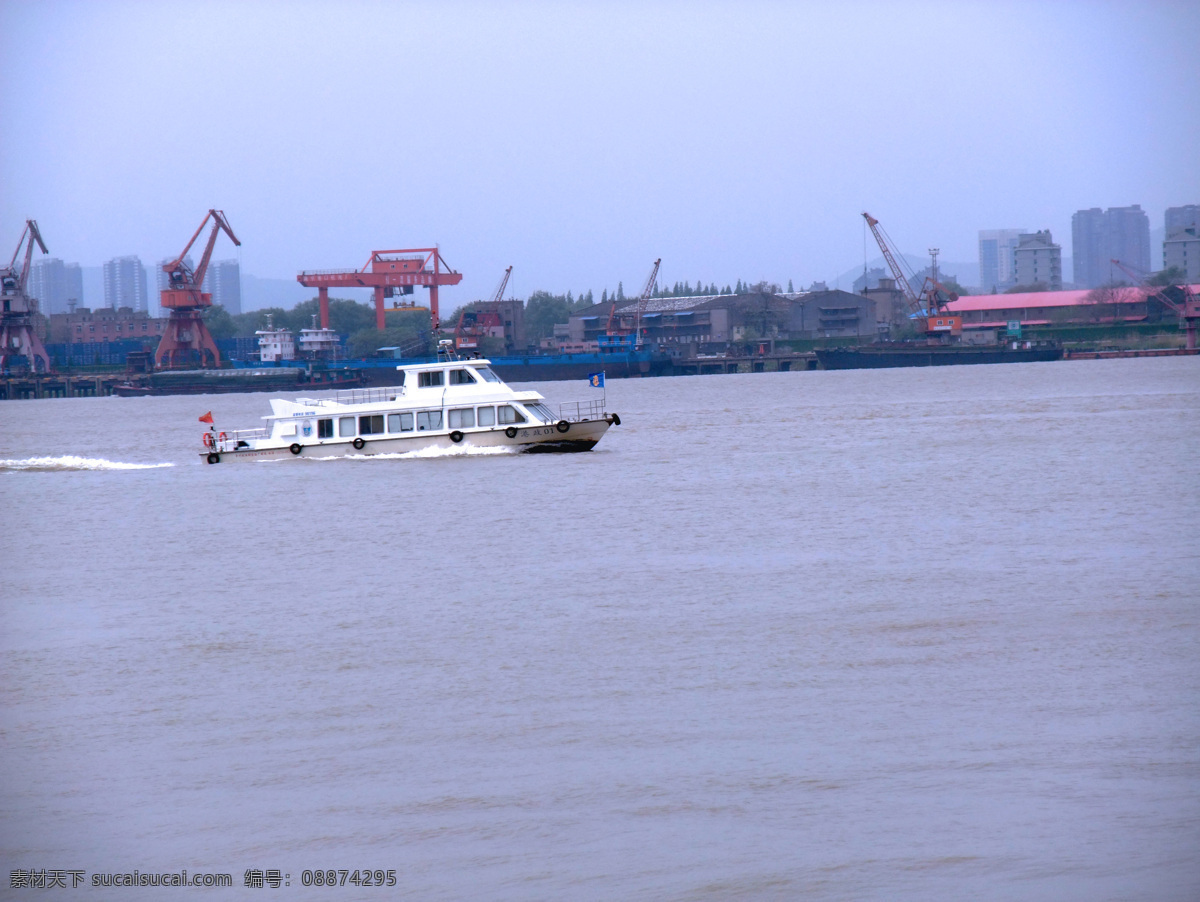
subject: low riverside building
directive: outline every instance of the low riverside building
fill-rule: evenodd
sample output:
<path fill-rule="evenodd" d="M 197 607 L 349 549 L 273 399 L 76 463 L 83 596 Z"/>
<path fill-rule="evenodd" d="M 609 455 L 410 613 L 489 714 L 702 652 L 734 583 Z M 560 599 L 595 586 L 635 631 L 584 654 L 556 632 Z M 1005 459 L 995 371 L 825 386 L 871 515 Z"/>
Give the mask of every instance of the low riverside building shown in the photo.
<path fill-rule="evenodd" d="M 879 330 L 876 299 L 839 290 L 825 290 L 798 295 L 792 302 L 791 313 L 787 337 L 806 339 L 831 338 L 856 338 L 873 342 L 878 336 Z"/>
<path fill-rule="evenodd" d="M 101 343 L 137 339 L 151 339 L 156 342 L 163 334 L 167 320 L 150 317 L 144 310 L 136 310 L 128 306 L 115 309 L 101 308 L 94 311 L 85 307 L 79 307 L 68 313 L 49 315 L 49 341 L 53 343 L 68 344 Z"/>
<path fill-rule="evenodd" d="M 764 292 L 731 295 L 649 298 L 638 322 L 638 301 L 628 300 L 599 304 L 573 314 L 566 325 L 555 328 L 555 344 L 559 349 L 594 350 L 605 345 L 608 331 L 627 336 L 640 329 L 643 344 L 657 346 L 685 356 L 723 352 L 732 343 L 797 338 L 857 337 L 872 340 L 878 335 L 876 304 L 872 299 L 847 292 L 826 290 L 813 292 L 777 294 Z"/>
<path fill-rule="evenodd" d="M 1008 322 L 1019 322 L 1024 326 L 1119 324 L 1170 319 L 1175 316 L 1142 288 L 1119 286 L 1085 290 L 1054 291 L 960 297 L 948 305 L 948 311 L 962 314 L 964 330 L 1005 327 Z M 1200 291 L 1200 286 L 1193 286 L 1192 291 Z"/>

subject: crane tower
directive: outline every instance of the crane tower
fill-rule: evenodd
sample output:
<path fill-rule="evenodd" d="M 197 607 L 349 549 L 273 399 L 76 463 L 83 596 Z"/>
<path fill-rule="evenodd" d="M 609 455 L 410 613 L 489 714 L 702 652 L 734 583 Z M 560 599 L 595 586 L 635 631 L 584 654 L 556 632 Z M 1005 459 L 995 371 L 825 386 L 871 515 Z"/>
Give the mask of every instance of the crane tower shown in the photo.
<path fill-rule="evenodd" d="M 222 211 L 211 209 L 179 256 L 161 267 L 168 277 L 168 287 L 160 292 L 160 306 L 170 311 L 168 322 L 155 354 L 155 364 L 158 368 L 186 365 L 198 357 L 200 365 L 219 366 L 220 354 L 202 318 L 203 311 L 212 305 L 212 295 L 201 290 L 205 275 L 219 231 L 224 230 L 237 247 L 241 244 L 230 228 Z M 185 260 L 187 254 L 211 218 L 214 224 L 199 264 L 194 271 Z"/>
<path fill-rule="evenodd" d="M 33 372 L 49 372 L 50 364 L 45 348 L 33 327 L 34 317 L 38 311 L 37 299 L 28 297 L 27 288 L 34 243 L 40 248 L 43 254 L 48 253 L 35 221 L 30 218 L 26 225 L 10 263 L 0 271 L 0 298 L 2 302 L 0 309 L 0 371 L 7 371 L 15 358 L 24 358 Z M 23 244 L 25 251 L 21 268 L 16 268 Z"/>

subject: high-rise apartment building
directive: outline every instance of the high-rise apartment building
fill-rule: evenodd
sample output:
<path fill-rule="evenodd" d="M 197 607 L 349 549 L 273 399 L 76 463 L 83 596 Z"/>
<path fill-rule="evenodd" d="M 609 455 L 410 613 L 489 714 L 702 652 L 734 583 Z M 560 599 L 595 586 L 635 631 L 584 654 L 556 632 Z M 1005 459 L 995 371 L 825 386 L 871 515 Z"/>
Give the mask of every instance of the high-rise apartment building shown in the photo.
<path fill-rule="evenodd" d="M 67 313 L 71 300 L 80 305 L 83 301 L 83 287 L 82 270 L 78 263 L 65 263 L 57 258 L 42 258 L 32 263 L 28 286 L 30 296 L 38 299 L 40 312 L 47 316 L 53 313 Z"/>
<path fill-rule="evenodd" d="M 998 293 L 1017 284 L 1015 272 L 1015 252 L 1021 235 L 1027 233 L 1028 229 L 1005 229 L 1003 230 L 980 230 L 979 235 L 979 252 L 980 286 L 985 292 Z"/>
<path fill-rule="evenodd" d="M 240 267 L 236 259 L 211 262 L 206 272 L 202 290 L 211 294 L 213 304 L 221 306 L 232 315 L 241 314 Z"/>
<path fill-rule="evenodd" d="M 1074 213 L 1072 222 L 1074 281 L 1078 288 L 1093 288 L 1125 280 L 1125 276 L 1111 264 L 1111 259 L 1117 259 L 1138 270 L 1149 272 L 1151 267 L 1149 231 L 1149 220 L 1138 204 L 1127 207 L 1113 207 L 1103 212 L 1099 207 Z"/>
<path fill-rule="evenodd" d="M 1138 204 L 1127 207 L 1109 208 L 1106 212 L 1108 223 L 1109 255 L 1111 259 L 1116 259 L 1138 271 L 1149 273 L 1151 269 L 1151 257 L 1149 231 L 1149 218 Z"/>
<path fill-rule="evenodd" d="M 1200 204 L 1192 204 L 1183 206 L 1167 208 L 1164 215 L 1165 237 L 1169 238 L 1175 232 L 1188 228 L 1200 229 Z"/>
<path fill-rule="evenodd" d="M 1184 273 L 1185 280 L 1191 284 L 1200 283 L 1200 205 L 1187 205 L 1180 207 L 1168 208 L 1165 214 L 1165 234 L 1163 252 L 1163 268 L 1176 268 Z"/>
<path fill-rule="evenodd" d="M 1106 254 L 1107 246 L 1105 213 L 1100 207 L 1077 211 L 1072 218 L 1073 282 L 1077 288 L 1093 288 L 1111 281 L 1110 268 Z"/>
<path fill-rule="evenodd" d="M 1025 233 L 1020 235 L 1017 247 L 1014 252 L 1017 284 L 1023 285 L 1045 284 L 1049 290 L 1055 291 L 1063 289 L 1061 246 L 1054 244 L 1049 230 L 1042 230 L 1035 233 Z"/>
<path fill-rule="evenodd" d="M 147 277 L 145 268 L 137 256 L 124 256 L 107 261 L 103 266 L 105 301 L 105 305 L 114 310 L 126 306 L 138 312 L 146 312 L 148 308 Z"/>

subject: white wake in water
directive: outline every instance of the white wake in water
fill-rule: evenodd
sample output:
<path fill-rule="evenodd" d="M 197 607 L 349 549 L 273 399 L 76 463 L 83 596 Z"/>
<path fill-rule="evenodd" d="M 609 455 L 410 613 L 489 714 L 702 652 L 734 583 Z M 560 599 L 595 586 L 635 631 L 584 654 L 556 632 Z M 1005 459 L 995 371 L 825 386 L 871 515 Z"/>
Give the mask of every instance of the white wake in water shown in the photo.
<path fill-rule="evenodd" d="M 0 459 L 0 470 L 65 471 L 129 470 L 151 469 L 173 467 L 174 463 L 132 463 L 68 455 L 52 457 L 36 457 L 10 460 Z"/>

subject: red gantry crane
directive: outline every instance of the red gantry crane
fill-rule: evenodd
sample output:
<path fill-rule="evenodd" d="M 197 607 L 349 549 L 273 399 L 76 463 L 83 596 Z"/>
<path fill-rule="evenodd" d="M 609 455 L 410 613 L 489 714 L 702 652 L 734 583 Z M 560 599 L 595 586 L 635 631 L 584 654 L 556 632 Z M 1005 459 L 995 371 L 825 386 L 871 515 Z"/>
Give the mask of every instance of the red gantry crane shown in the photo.
<path fill-rule="evenodd" d="M 46 350 L 33 328 L 33 319 L 38 311 L 37 299 L 29 297 L 26 291 L 35 241 L 43 254 L 48 253 L 35 221 L 29 219 L 9 265 L 0 270 L 0 296 L 2 303 L 0 310 L 0 372 L 8 371 L 13 358 L 25 358 L 32 372 L 50 372 L 50 363 Z M 21 269 L 16 268 L 23 244 L 25 251 Z"/>
<path fill-rule="evenodd" d="M 601 337 L 601 345 L 610 349 L 627 344 L 634 350 L 642 346 L 641 325 L 647 303 L 653 293 L 661 262 L 660 258 L 654 262 L 651 272 L 639 297 L 633 314 L 632 331 L 621 329 L 614 329 L 614 322 L 622 326 L 625 317 L 617 317 L 617 302 L 614 300 L 605 331 L 605 335 Z M 625 338 L 633 338 L 627 342 Z"/>
<path fill-rule="evenodd" d="M 329 288 L 370 287 L 374 292 L 377 328 L 381 330 L 385 328 L 384 298 L 400 294 L 412 294 L 415 286 L 428 286 L 429 292 L 432 329 L 439 328 L 438 303 L 439 286 L 459 284 L 463 276 L 448 267 L 437 248 L 374 251 L 360 270 L 335 270 L 303 271 L 297 275 L 297 281 L 307 287 L 316 287 L 318 291 L 321 327 L 329 329 L 328 296 Z"/>
<path fill-rule="evenodd" d="M 1197 324 L 1200 320 L 1200 298 L 1186 282 L 1178 286 L 1181 296 L 1179 300 L 1168 296 L 1165 286 L 1150 285 L 1148 275 L 1139 273 L 1129 266 L 1116 259 L 1110 261 L 1133 280 L 1150 296 L 1154 296 L 1168 308 L 1178 315 L 1186 335 L 1186 348 L 1193 350 L 1197 348 Z"/>
<path fill-rule="evenodd" d="M 241 243 L 233 233 L 222 211 L 210 209 L 179 257 L 161 266 L 168 278 L 168 287 L 160 291 L 160 305 L 171 312 L 155 355 L 155 365 L 160 368 L 189 364 L 193 353 L 199 358 L 200 365 L 219 366 L 220 354 L 202 318 L 203 311 L 212 305 L 212 296 L 201 289 L 219 231 L 224 230 L 237 247 Z M 212 230 L 198 266 L 193 271 L 184 260 L 187 254 L 210 219 L 214 220 Z"/>
<path fill-rule="evenodd" d="M 914 291 L 878 221 L 867 212 L 862 212 L 863 216 L 908 303 L 910 318 L 916 322 L 919 331 L 960 335 L 962 330 L 962 317 L 958 314 L 949 313 L 945 310 L 946 304 L 957 299 L 957 295 L 949 292 L 936 280 L 936 250 L 930 251 L 934 255 L 935 275 L 926 279 L 919 294 Z"/>

